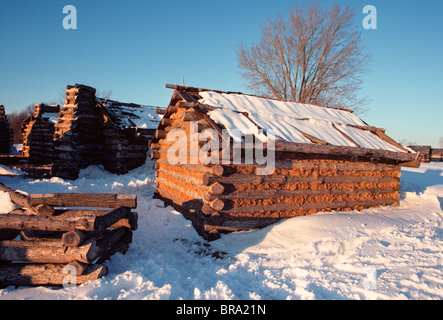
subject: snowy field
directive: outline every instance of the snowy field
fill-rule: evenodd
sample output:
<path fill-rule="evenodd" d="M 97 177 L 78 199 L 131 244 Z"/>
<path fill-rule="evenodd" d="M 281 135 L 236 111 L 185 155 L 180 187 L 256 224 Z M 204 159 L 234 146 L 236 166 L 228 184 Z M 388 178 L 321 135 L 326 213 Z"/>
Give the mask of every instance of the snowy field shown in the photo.
<path fill-rule="evenodd" d="M 139 229 L 134 232 L 133 242 L 125 255 L 117 254 L 108 262 L 109 274 L 103 278 L 72 289 L 11 287 L 0 289 L 0 299 L 233 299 L 443 299 L 443 293 L 443 163 L 423 164 L 419 169 L 403 168 L 400 206 L 368 209 L 360 212 L 325 213 L 289 219 L 260 230 L 222 235 L 221 239 L 209 243 L 202 239 L 184 217 L 170 207 L 165 207 L 162 201 L 152 199 L 155 186 L 153 163 L 149 159 L 145 165 L 122 176 L 113 175 L 97 167 L 90 167 L 82 171 L 78 180 L 68 181 L 58 178 L 35 180 L 20 177 L 21 172 L 0 166 L 0 181 L 9 187 L 31 193 L 74 192 L 95 192 L 136 194 L 138 198 Z M 6 193 L 0 192 L 0 212 L 8 212 L 13 206 Z"/>

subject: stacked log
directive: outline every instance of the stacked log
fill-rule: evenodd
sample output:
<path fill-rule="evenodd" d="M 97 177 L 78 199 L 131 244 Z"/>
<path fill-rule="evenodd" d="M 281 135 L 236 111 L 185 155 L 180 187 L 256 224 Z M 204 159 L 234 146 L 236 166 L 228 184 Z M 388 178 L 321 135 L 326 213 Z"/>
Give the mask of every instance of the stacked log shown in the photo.
<path fill-rule="evenodd" d="M 53 162 L 54 156 L 54 132 L 55 128 L 53 123 L 45 117 L 45 113 L 57 113 L 60 111 L 60 107 L 56 105 L 49 106 L 41 103 L 42 104 L 36 104 L 34 108 L 34 115 L 24 120 L 21 130 L 23 137 L 23 148 L 22 152 L 23 156 L 28 157 L 30 163 L 44 163 L 48 164 Z"/>
<path fill-rule="evenodd" d="M 101 115 L 95 100 L 95 88 L 77 84 L 73 86 L 68 85 L 66 91 L 65 103 L 59 114 L 58 122 L 55 124 L 54 143 L 55 153 L 53 167 L 53 174 L 60 177 L 70 179 L 76 179 L 80 169 L 85 168 L 90 165 L 100 163 L 102 138 L 101 131 Z"/>
<path fill-rule="evenodd" d="M 425 163 L 429 163 L 431 160 L 432 148 L 431 146 L 419 145 L 411 145 L 413 146 L 408 146 L 408 147 L 417 152 L 420 153 L 421 157 L 421 162 Z"/>
<path fill-rule="evenodd" d="M 214 128 L 214 126 L 200 109 L 189 107 L 190 104 L 172 100 L 152 143 L 152 157 L 156 159 L 156 196 L 180 210 L 191 221 L 198 232 L 207 240 L 217 239 L 221 233 L 264 227 L 281 219 L 324 211 L 339 210 L 359 210 L 370 207 L 399 204 L 400 172 L 401 165 L 387 161 L 354 160 L 344 156 L 311 154 L 303 156 L 277 145 L 275 169 L 270 175 L 258 175 L 259 164 L 247 164 L 230 161 L 217 164 L 204 165 L 200 159 L 193 159 L 190 155 L 190 121 L 197 121 L 196 127 L 199 133 L 206 128 Z M 187 132 L 187 140 L 179 149 L 176 141 L 167 141 L 168 133 L 175 128 L 179 128 Z M 173 143 L 178 155 L 185 148 L 187 152 L 184 163 L 172 164 L 167 153 Z M 214 154 L 220 160 L 220 150 Z M 199 153 L 203 150 L 198 142 Z"/>
<path fill-rule="evenodd" d="M 12 146 L 13 136 L 12 130 L 10 129 L 9 125 L 5 111 L 5 107 L 2 105 L 0 105 L 0 153 L 9 154 Z"/>
<path fill-rule="evenodd" d="M 432 148 L 431 151 L 430 161 L 443 161 L 443 148 Z"/>
<path fill-rule="evenodd" d="M 9 192 L 12 201 L 21 207 L 7 214 L 0 214 L 0 286 L 62 286 L 66 284 L 77 285 L 99 278 L 107 274 L 107 268 L 104 262 L 117 252 L 125 252 L 132 240 L 132 230 L 137 230 L 137 213 L 130 210 L 136 207 L 136 196 L 132 195 L 98 194 L 76 194 L 72 193 L 52 194 L 36 194 L 25 196 L 0 184 L 0 190 Z M 103 208 L 114 208 L 105 210 L 89 209 L 76 209 L 67 207 L 80 207 L 91 206 Z"/>
<path fill-rule="evenodd" d="M 159 110 L 154 107 L 121 102 L 97 98 L 97 102 L 103 115 L 103 135 L 102 158 L 102 163 L 105 169 L 113 173 L 124 174 L 131 170 L 140 166 L 145 163 L 149 146 L 149 142 L 156 129 L 143 128 L 139 128 L 135 122 L 141 117 L 135 113 L 142 111 L 147 111 L 147 109 L 154 109 Z M 152 118 L 151 122 L 156 122 Z"/>

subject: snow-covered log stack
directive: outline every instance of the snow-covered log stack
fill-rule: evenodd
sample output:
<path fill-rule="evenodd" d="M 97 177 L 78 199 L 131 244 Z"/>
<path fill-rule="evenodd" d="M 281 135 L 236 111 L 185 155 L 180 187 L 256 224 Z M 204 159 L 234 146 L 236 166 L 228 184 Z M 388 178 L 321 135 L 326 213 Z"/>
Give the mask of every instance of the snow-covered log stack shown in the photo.
<path fill-rule="evenodd" d="M 59 194 L 33 194 L 25 196 L 0 184 L 0 190 L 9 192 L 12 201 L 21 207 L 6 214 L 0 214 L 0 286 L 61 286 L 65 284 L 80 284 L 97 279 L 107 274 L 107 269 L 104 262 L 117 252 L 125 252 L 132 240 L 132 231 L 137 229 L 137 213 L 130 210 L 137 207 L 135 195 L 98 194 L 63 193 Z M 90 207 L 109 208 L 105 210 L 101 209 L 79 210 L 67 207 Z"/>
<path fill-rule="evenodd" d="M 100 164 L 102 138 L 101 131 L 101 114 L 96 104 L 94 88 L 77 84 L 73 86 L 68 85 L 66 91 L 65 103 L 59 114 L 59 118 L 55 126 L 54 140 L 55 152 L 53 167 L 53 174 L 60 177 L 70 179 L 74 179 L 78 177 L 79 170 L 93 164 Z"/>
<path fill-rule="evenodd" d="M 33 163 L 52 163 L 54 158 L 54 119 L 58 119 L 58 113 L 60 109 L 59 105 L 46 105 L 42 103 L 34 105 L 34 114 L 30 117 L 24 120 L 21 129 L 23 137 L 23 149 L 22 153 L 24 157 L 29 157 L 29 161 Z"/>
<path fill-rule="evenodd" d="M 10 153 L 10 152 L 12 145 L 13 136 L 12 131 L 9 126 L 9 125 L 5 111 L 5 107 L 2 105 L 0 105 L 0 153 L 4 153 L 6 154 Z"/>

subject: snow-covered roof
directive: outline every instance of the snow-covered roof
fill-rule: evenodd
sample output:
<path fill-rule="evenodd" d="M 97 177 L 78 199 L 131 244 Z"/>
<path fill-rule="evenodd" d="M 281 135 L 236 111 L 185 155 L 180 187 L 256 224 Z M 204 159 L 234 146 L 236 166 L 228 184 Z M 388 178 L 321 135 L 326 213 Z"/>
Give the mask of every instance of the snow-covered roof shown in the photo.
<path fill-rule="evenodd" d="M 240 141 L 240 135 L 254 134 L 259 139 L 265 142 L 268 138 L 258 129 L 262 129 L 267 133 L 273 130 L 276 138 L 284 141 L 310 144 L 314 143 L 312 137 L 324 143 L 336 146 L 358 147 L 372 149 L 378 149 L 396 152 L 405 152 L 405 151 L 386 141 L 370 130 L 368 125 L 353 113 L 347 110 L 317 106 L 308 104 L 281 101 L 243 94 L 208 91 L 202 91 L 198 93 L 201 98 L 198 103 L 218 108 L 207 113 L 214 122 L 223 126 L 230 134 L 234 141 Z"/>
<path fill-rule="evenodd" d="M 153 106 L 140 105 L 131 103 L 124 103 L 116 101 L 97 98 L 98 102 L 103 104 L 111 115 L 113 121 L 117 127 L 123 130 L 127 128 L 134 127 L 145 129 L 156 129 L 163 115 L 157 114 L 156 110 L 161 108 Z"/>

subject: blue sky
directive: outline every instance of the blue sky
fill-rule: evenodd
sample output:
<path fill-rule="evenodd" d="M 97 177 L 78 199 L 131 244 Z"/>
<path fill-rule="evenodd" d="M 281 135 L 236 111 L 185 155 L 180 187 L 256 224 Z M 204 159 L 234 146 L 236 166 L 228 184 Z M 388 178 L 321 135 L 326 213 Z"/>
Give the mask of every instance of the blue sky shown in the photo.
<path fill-rule="evenodd" d="M 22 109 L 33 103 L 59 101 L 67 84 L 81 83 L 93 86 L 102 92 L 112 90 L 111 98 L 119 101 L 162 106 L 167 106 L 172 92 L 164 87 L 166 83 L 180 83 L 183 76 L 186 85 L 215 89 L 247 92 L 237 66 L 235 48 L 240 42 L 251 43 L 259 39 L 261 26 L 266 18 L 272 18 L 278 13 L 285 14 L 290 7 L 306 2 L 302 0 L 227 0 L 223 1 L 199 0 L 164 1 L 142 0 L 117 1 L 91 0 L 60 0 L 44 1 L 0 0 L 0 102 L 9 112 Z M 368 53 L 372 54 L 371 72 L 364 76 L 360 95 L 370 98 L 369 111 L 361 117 L 369 124 L 387 129 L 387 134 L 395 139 L 438 146 L 443 133 L 443 40 L 443 0 L 416 1 L 382 0 L 340 0 L 334 2 L 356 8 L 356 24 L 360 26 L 365 14 L 361 13 L 364 6 L 370 4 L 377 8 L 377 30 L 362 30 L 362 39 Z M 74 5 L 77 10 L 77 30 L 64 30 L 62 23 L 65 16 L 62 12 L 64 5 Z M 332 1 L 322 0 L 322 4 L 331 5 Z"/>

